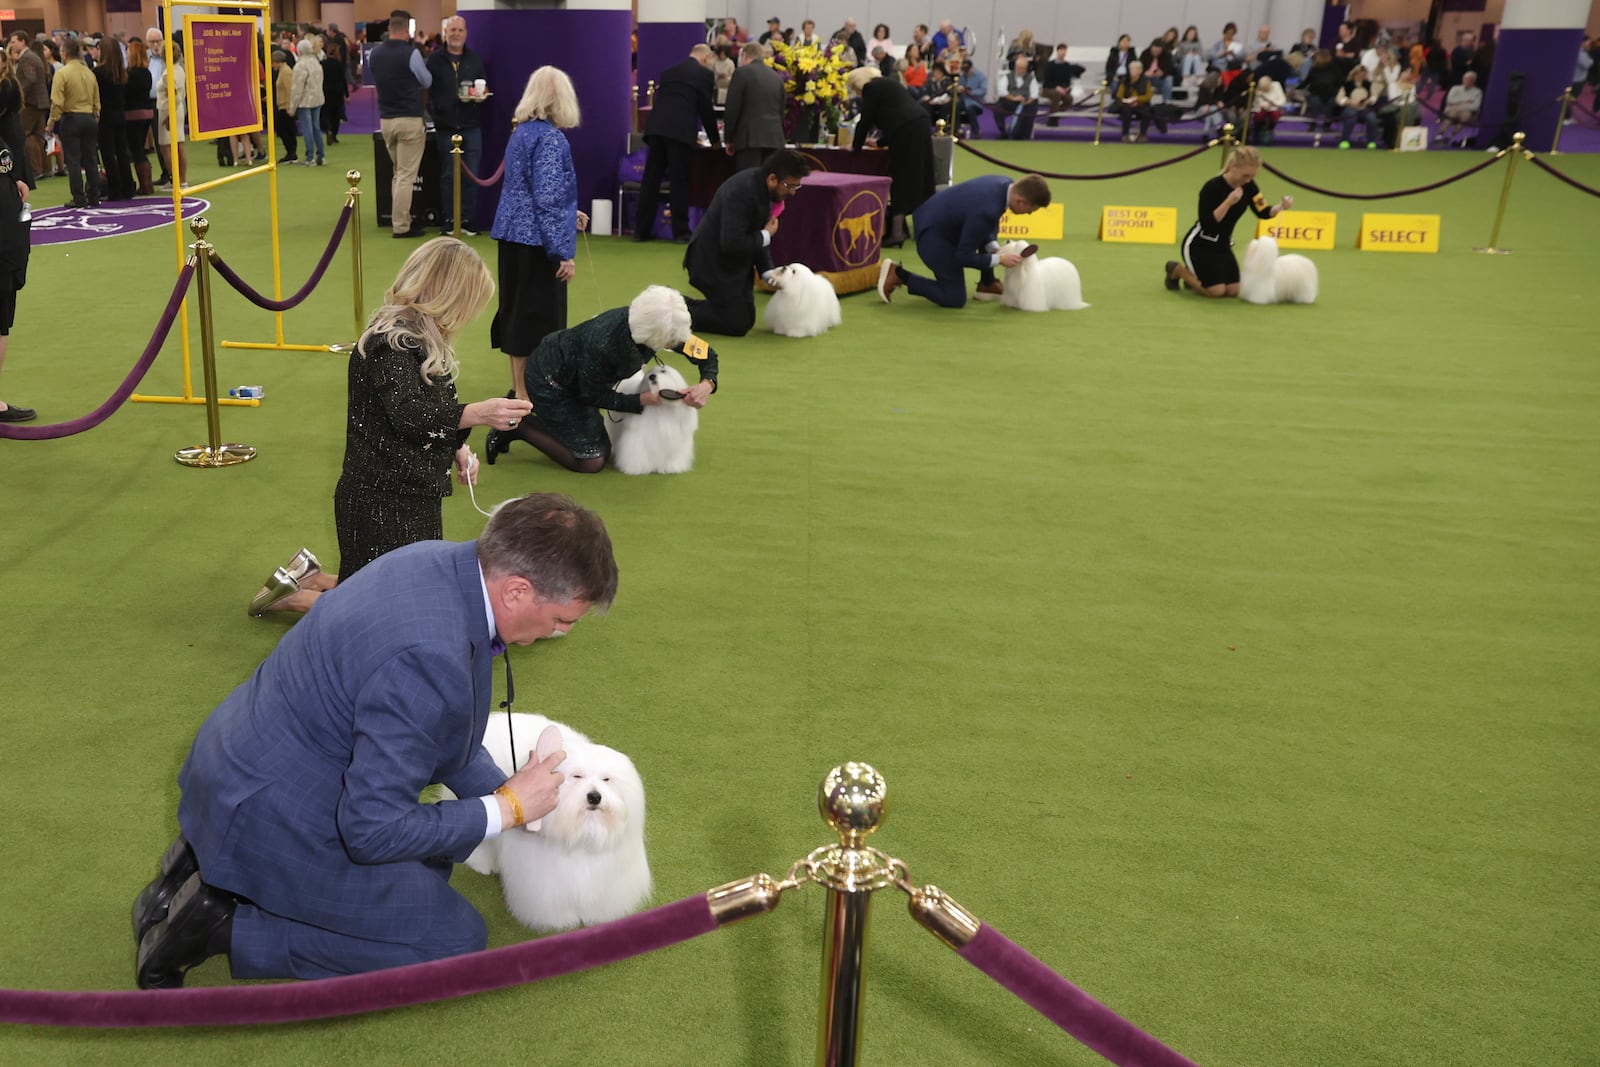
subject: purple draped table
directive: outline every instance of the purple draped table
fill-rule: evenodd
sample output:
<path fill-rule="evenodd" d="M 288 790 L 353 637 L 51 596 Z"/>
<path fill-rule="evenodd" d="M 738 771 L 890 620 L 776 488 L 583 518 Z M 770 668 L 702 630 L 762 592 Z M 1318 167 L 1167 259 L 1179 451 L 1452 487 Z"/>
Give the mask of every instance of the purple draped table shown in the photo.
<path fill-rule="evenodd" d="M 885 150 L 864 150 L 857 152 L 847 148 L 813 145 L 792 146 L 807 159 L 815 171 L 837 174 L 858 174 L 884 176 L 889 175 L 889 153 Z M 693 207 L 706 208 L 720 184 L 734 173 L 734 160 L 721 149 L 702 147 L 694 151 L 690 202 Z"/>
<path fill-rule="evenodd" d="M 802 263 L 831 282 L 836 292 L 842 295 L 875 288 L 890 185 L 888 177 L 818 171 L 807 176 L 798 190 L 785 204 L 778 231 L 770 246 L 775 265 Z"/>

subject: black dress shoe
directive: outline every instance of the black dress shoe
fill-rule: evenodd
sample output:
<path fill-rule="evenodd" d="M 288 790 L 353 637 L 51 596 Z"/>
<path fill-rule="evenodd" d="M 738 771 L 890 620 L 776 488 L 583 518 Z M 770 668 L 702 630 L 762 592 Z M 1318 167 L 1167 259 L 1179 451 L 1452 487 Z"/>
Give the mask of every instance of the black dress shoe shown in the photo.
<path fill-rule="evenodd" d="M 37 417 L 36 410 L 11 404 L 6 409 L 0 412 L 0 423 L 18 423 L 31 421 Z"/>
<path fill-rule="evenodd" d="M 141 941 L 137 955 L 136 982 L 140 989 L 181 989 L 187 971 L 213 956 L 227 952 L 236 902 L 232 896 L 206 885 L 197 871 L 186 880 L 171 902 L 167 917 L 149 930 Z"/>
<path fill-rule="evenodd" d="M 1175 272 L 1179 265 L 1178 261 L 1166 261 L 1165 268 L 1165 277 L 1164 284 L 1167 289 L 1173 291 L 1177 291 L 1180 287 L 1181 282 Z"/>
<path fill-rule="evenodd" d="M 509 451 L 511 436 L 508 432 L 490 429 L 487 434 L 485 444 L 485 460 L 487 464 L 494 465 L 499 455 Z"/>
<path fill-rule="evenodd" d="M 150 929 L 167 917 L 172 900 L 186 881 L 198 871 L 198 864 L 193 852 L 181 833 L 171 844 L 161 859 L 158 875 L 138 894 L 132 910 L 132 921 L 136 943 L 141 942 Z"/>

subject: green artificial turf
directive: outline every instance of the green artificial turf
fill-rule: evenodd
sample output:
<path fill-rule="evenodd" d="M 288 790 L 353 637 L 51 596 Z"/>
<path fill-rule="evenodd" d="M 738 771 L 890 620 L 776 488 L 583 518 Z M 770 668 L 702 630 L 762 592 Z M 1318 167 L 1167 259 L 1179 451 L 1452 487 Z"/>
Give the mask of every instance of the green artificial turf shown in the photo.
<path fill-rule="evenodd" d="M 813 801 L 822 774 L 845 758 L 871 761 L 889 781 L 892 812 L 874 842 L 1075 982 L 1200 1063 L 1252 1066 L 1589 1064 L 1597 1047 L 1597 585 L 1600 563 L 1600 378 L 1593 327 L 1600 203 L 1522 165 L 1499 241 L 1513 256 L 1484 256 L 1504 168 L 1422 196 L 1366 205 L 1297 192 L 1297 207 L 1339 211 L 1339 248 L 1316 253 L 1322 292 L 1315 306 L 1262 308 L 1165 292 L 1159 274 L 1173 249 L 1097 242 L 1100 204 L 1176 205 L 1184 228 L 1217 158 L 1206 157 L 1118 182 L 1052 182 L 1066 208 L 1067 238 L 1042 250 L 1077 263 L 1090 310 L 1031 316 L 988 304 L 946 311 L 902 293 L 886 308 L 869 293 L 844 300 L 844 325 L 820 339 L 717 339 L 724 387 L 702 415 L 696 470 L 681 477 L 572 476 L 520 445 L 482 476 L 480 503 L 539 489 L 569 492 L 607 519 L 624 575 L 616 607 L 563 640 L 513 652 L 520 708 L 561 719 L 631 754 L 646 780 L 657 903 L 790 863 L 829 838 Z M 255 445 L 257 460 L 229 470 L 187 470 L 170 453 L 207 437 L 200 407 L 131 403 L 95 431 L 57 442 L 0 442 L 0 737 L 9 816 L 1 829 L 0 987 L 75 990 L 133 988 L 128 908 L 175 829 L 176 771 L 199 722 L 271 649 L 287 623 L 246 619 L 244 606 L 263 578 L 302 544 L 336 562 L 330 500 L 343 449 L 344 358 L 332 354 L 223 351 L 221 384 L 265 386 L 259 410 L 223 409 L 223 439 Z M 172 1032 L 0 1029 L 0 1064 L 587 1062 L 633 1064 L 806 1064 L 814 1058 L 823 892 L 789 893 L 775 914 L 594 973 L 381 1015 L 284 1026 Z M 176 268 L 171 232 L 35 248 L 0 392 L 55 422 L 87 413 L 121 381 L 152 329 Z M 1101 1062 L 917 928 L 891 890 L 873 902 L 862 1062 L 973 1065 Z M 371 170 L 366 139 L 349 139 L 323 168 L 281 174 L 285 292 L 298 288 L 333 227 L 348 165 Z M 574 323 L 654 282 L 683 284 L 679 248 L 592 237 L 580 249 L 570 308 Z M 1414 186 L 1462 170 L 1481 156 L 1279 150 L 1268 160 L 1317 185 L 1356 192 Z M 214 191 L 211 237 L 233 267 L 263 289 L 270 283 L 264 178 Z M 1114 170 L 1174 154 L 1164 147 L 984 143 L 1019 164 L 1076 173 Z M 1380 255 L 1353 250 L 1360 211 L 1441 213 L 1440 255 Z M 354 326 L 345 255 L 286 327 L 291 342 L 349 341 Z M 504 392 L 506 362 L 487 346 L 487 315 L 460 343 L 464 400 Z M 379 230 L 363 217 L 369 310 L 411 246 Z M 273 319 L 218 286 L 217 337 L 268 341 Z M 455 881 L 486 915 L 494 946 L 523 939 L 490 881 L 462 868 Z M 182 386 L 176 334 L 141 391 L 172 394 Z M 463 494 L 444 502 L 447 535 L 471 539 L 483 522 Z M 1561 169 L 1600 186 L 1600 159 L 1563 155 Z M 228 982 L 220 959 L 193 973 L 191 986 Z M 959 155 L 962 179 L 990 169 Z M 199 146 L 194 175 L 216 173 Z M 1263 174 L 1266 195 L 1294 191 Z"/>

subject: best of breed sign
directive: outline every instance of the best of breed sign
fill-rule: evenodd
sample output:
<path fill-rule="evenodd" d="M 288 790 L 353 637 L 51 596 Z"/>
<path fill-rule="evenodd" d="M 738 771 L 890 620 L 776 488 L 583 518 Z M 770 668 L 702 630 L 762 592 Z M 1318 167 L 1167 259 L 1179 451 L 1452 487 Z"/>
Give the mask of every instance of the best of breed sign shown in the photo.
<path fill-rule="evenodd" d="M 1061 240 L 1064 235 L 1064 206 L 1060 203 L 1054 203 L 1037 211 L 1024 215 L 1014 215 L 1008 211 L 1000 218 L 997 240 L 1003 243 L 1010 240 L 1040 241 L 1045 240 Z"/>
<path fill-rule="evenodd" d="M 1337 214 L 1332 212 L 1287 211 L 1270 220 L 1258 219 L 1256 236 L 1273 236 L 1281 249 L 1292 249 L 1297 248 L 1330 250 L 1334 248 Z"/>
<path fill-rule="evenodd" d="M 1099 231 L 1099 238 L 1104 242 L 1131 243 L 1174 244 L 1177 239 L 1177 209 L 1167 207 L 1115 206 L 1107 205 L 1103 207 Z"/>
<path fill-rule="evenodd" d="M 253 16 L 185 15 L 184 22 L 188 50 L 186 61 L 189 138 L 199 140 L 262 130 L 261 95 L 260 57 L 256 46 L 258 21 Z"/>
<path fill-rule="evenodd" d="M 1363 214 L 1357 248 L 1366 251 L 1428 253 L 1436 253 L 1439 249 L 1441 219 L 1439 215 L 1368 214 Z"/>

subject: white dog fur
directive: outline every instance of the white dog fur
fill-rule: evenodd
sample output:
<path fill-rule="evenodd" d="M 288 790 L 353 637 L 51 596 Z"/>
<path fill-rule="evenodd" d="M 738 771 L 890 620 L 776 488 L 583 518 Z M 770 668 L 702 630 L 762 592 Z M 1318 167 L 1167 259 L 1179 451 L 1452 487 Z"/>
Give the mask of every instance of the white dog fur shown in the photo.
<path fill-rule="evenodd" d="M 1024 257 L 1019 266 L 1005 269 L 1001 300 L 1004 305 L 1023 311 L 1038 312 L 1053 310 L 1079 310 L 1091 306 L 1083 301 L 1080 276 L 1075 266 L 1063 258 L 1034 256 Z M 1029 242 L 1018 240 L 1006 243 L 1001 249 L 1002 253 L 1020 254 Z"/>
<path fill-rule="evenodd" d="M 1309 304 L 1315 302 L 1318 292 L 1318 272 L 1314 262 L 1299 254 L 1279 254 L 1277 242 L 1272 236 L 1261 236 L 1248 243 L 1241 268 L 1239 299 L 1255 304 L 1298 303 Z"/>
<path fill-rule="evenodd" d="M 664 400 L 660 405 L 645 407 L 640 414 L 604 411 L 605 426 L 612 445 L 612 461 L 617 470 L 629 475 L 682 473 L 692 469 L 694 460 L 694 437 L 698 427 L 698 410 L 679 400 Z M 668 364 L 647 365 L 633 376 L 617 384 L 616 391 L 630 395 L 667 389 L 683 392 L 688 386 L 682 374 Z"/>
<path fill-rule="evenodd" d="M 537 832 L 516 826 L 479 845 L 465 862 L 478 873 L 500 876 L 507 908 L 520 923 L 539 931 L 565 930 L 612 921 L 639 909 L 651 896 L 652 882 L 644 845 L 645 800 L 642 782 L 632 762 L 622 752 L 592 742 L 578 731 L 539 715 L 515 713 L 510 716 L 521 768 L 547 725 L 560 729 L 566 756 L 559 768 L 564 775 L 557 807 L 543 818 Z M 506 713 L 493 713 L 485 734 L 484 746 L 508 777 L 513 771 Z"/>
<path fill-rule="evenodd" d="M 777 290 L 767 304 L 765 312 L 765 327 L 778 335 L 796 338 L 818 336 L 842 322 L 840 303 L 831 283 L 816 274 L 803 264 L 795 263 L 775 269 Z"/>

